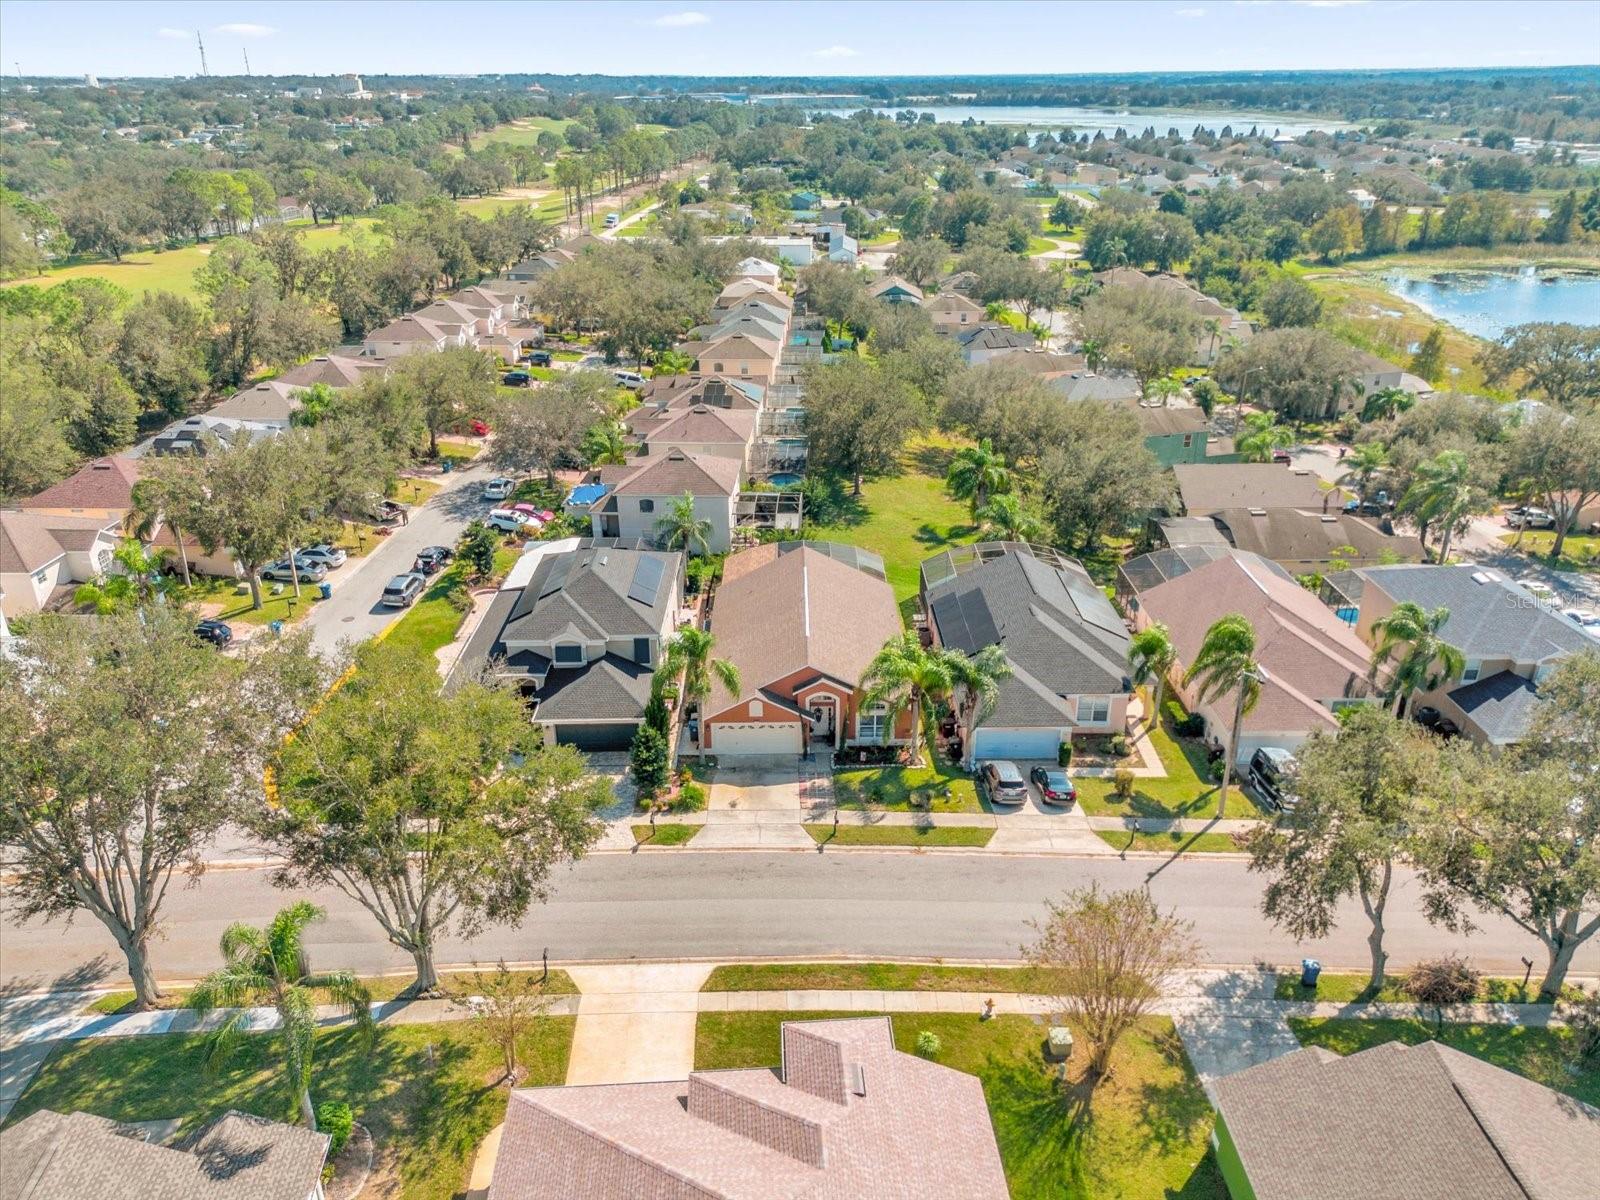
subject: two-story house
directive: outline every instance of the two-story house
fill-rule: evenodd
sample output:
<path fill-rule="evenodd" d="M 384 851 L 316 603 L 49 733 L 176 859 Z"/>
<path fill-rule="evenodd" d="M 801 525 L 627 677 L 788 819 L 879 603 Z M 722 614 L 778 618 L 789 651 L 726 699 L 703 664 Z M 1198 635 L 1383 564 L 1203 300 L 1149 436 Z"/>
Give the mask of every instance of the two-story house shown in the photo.
<path fill-rule="evenodd" d="M 547 741 L 593 750 L 626 750 L 639 725 L 681 605 L 683 565 L 682 554 L 640 548 L 640 543 L 572 538 L 534 544 L 513 566 L 452 669 L 451 683 L 486 675 L 519 685 L 531 706 L 531 720 L 544 727 Z"/>
<path fill-rule="evenodd" d="M 469 322 L 444 325 L 422 315 L 408 314 L 368 333 L 363 342 L 363 354 L 372 358 L 393 359 L 409 354 L 436 352 L 452 347 L 474 345 Z"/>
<path fill-rule="evenodd" d="M 925 299 L 922 306 L 931 318 L 935 332 L 949 336 L 958 336 L 982 324 L 985 316 L 984 306 L 954 290 L 942 291 L 930 298 Z"/>
<path fill-rule="evenodd" d="M 691 453 L 673 447 L 663 454 L 631 459 L 624 465 L 602 467 L 595 481 L 605 486 L 606 492 L 589 507 L 591 526 L 594 537 L 636 539 L 653 542 L 658 538 L 658 524 L 684 495 L 693 496 L 695 515 L 709 526 L 707 540 L 709 553 L 721 553 L 731 549 L 733 530 L 737 523 L 736 502 L 744 472 L 743 461 L 731 457 Z"/>

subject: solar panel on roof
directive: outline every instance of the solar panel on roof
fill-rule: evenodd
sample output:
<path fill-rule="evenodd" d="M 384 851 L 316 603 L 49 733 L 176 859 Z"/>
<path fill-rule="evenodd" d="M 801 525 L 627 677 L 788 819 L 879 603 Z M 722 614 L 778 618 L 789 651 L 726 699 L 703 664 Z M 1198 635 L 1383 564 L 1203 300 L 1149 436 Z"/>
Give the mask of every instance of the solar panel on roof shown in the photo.
<path fill-rule="evenodd" d="M 940 639 L 944 644 L 966 651 L 973 645 L 960 604 L 959 595 L 947 594 L 934 601 L 932 605 L 934 618 L 939 631 Z"/>
<path fill-rule="evenodd" d="M 961 607 L 974 650 L 996 643 L 999 639 L 998 630 L 982 592 L 973 587 L 961 596 Z"/>
<path fill-rule="evenodd" d="M 664 560 L 649 556 L 642 556 L 637 565 L 627 594 L 627 598 L 654 607 L 664 573 Z"/>
<path fill-rule="evenodd" d="M 539 598 L 542 599 L 560 590 L 564 585 L 573 563 L 578 556 L 574 553 L 561 554 L 552 562 L 550 570 L 540 588 Z"/>

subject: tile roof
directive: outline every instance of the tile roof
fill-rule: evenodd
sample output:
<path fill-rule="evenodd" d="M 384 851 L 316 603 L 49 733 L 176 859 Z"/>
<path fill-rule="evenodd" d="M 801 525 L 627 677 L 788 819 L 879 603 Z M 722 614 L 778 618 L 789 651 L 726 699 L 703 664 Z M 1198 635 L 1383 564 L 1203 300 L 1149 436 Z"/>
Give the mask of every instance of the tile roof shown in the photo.
<path fill-rule="evenodd" d="M 1245 731 L 1290 733 L 1337 729 L 1337 719 L 1329 706 L 1333 700 L 1366 696 L 1369 648 L 1315 596 L 1284 575 L 1281 568 L 1251 553 L 1233 552 L 1139 593 L 1139 606 L 1151 619 L 1168 625 L 1180 664 L 1192 663 L 1211 625 L 1222 616 L 1237 613 L 1249 619 L 1257 638 L 1256 659 L 1268 674 L 1256 706 L 1243 718 Z"/>
<path fill-rule="evenodd" d="M 1529 592 L 1497 570 L 1469 565 L 1404 565 L 1360 568 L 1364 588 L 1378 587 L 1396 603 L 1411 601 L 1430 611 L 1443 606 L 1451 613 L 1440 635 L 1469 659 L 1500 659 L 1529 664 L 1592 648 L 1594 643 L 1585 633 L 1534 598 Z"/>
<path fill-rule="evenodd" d="M 488 1200 L 922 1200 L 1003 1200 L 1009 1193 L 980 1083 L 976 1078 L 895 1050 L 888 1017 L 784 1023 L 781 1072 L 754 1070 L 695 1072 L 686 1081 L 513 1091 Z M 938 1137 L 928 1137 L 918 1113 L 938 1113 Z"/>
<path fill-rule="evenodd" d="M 1213 463 L 1189 464 L 1179 463 L 1172 468 L 1185 509 L 1190 516 L 1205 516 L 1224 508 L 1300 508 L 1320 511 L 1326 505 L 1330 511 L 1342 504 L 1342 492 L 1323 490 L 1319 476 L 1308 470 L 1294 470 L 1285 465 L 1268 463 Z"/>
<path fill-rule="evenodd" d="M 717 683 L 705 710 L 712 715 L 743 699 L 760 698 L 771 683 L 806 668 L 855 688 L 869 663 L 886 642 L 901 635 L 904 629 L 892 588 L 878 577 L 809 545 L 791 552 L 779 552 L 774 544 L 744 550 L 726 559 L 723 580 L 717 592 L 711 626 L 719 655 L 738 666 L 742 692 L 737 698 Z"/>
<path fill-rule="evenodd" d="M 679 496 L 687 493 L 699 496 L 732 496 L 738 489 L 744 466 L 739 460 L 708 455 L 692 454 L 675 448 L 662 455 L 630 460 L 625 465 L 602 467 L 599 481 L 612 485 L 612 495 Z"/>
<path fill-rule="evenodd" d="M 62 1114 L 42 1109 L 0 1131 L 0 1191 L 10 1200 L 304 1200 L 319 1183 L 329 1136 L 232 1110 L 205 1129 L 186 1149 L 172 1148 L 146 1143 L 136 1131 L 87 1113 Z"/>
<path fill-rule="evenodd" d="M 1257 1200 L 1299 1200 L 1311 1193 L 1332 1197 L 1379 1196 L 1395 1200 L 1570 1200 L 1594 1194 L 1600 1174 L 1600 1111 L 1532 1081 L 1435 1042 L 1408 1047 L 1392 1041 L 1343 1058 L 1321 1049 L 1303 1049 L 1216 1081 L 1216 1102 Z"/>
<path fill-rule="evenodd" d="M 139 476 L 139 467 L 136 459 L 123 455 L 94 459 L 60 482 L 18 503 L 23 509 L 56 508 L 125 509 L 131 507 L 131 491 Z"/>
<path fill-rule="evenodd" d="M 1065 727 L 1077 719 L 1063 697 L 1128 692 L 1127 629 L 1103 592 L 1076 560 L 1019 543 L 978 546 L 979 558 L 957 565 L 954 574 L 924 585 L 923 592 L 940 643 L 972 654 L 993 643 L 1002 646 L 1014 674 L 1000 684 L 996 708 L 983 724 L 1004 728 Z"/>

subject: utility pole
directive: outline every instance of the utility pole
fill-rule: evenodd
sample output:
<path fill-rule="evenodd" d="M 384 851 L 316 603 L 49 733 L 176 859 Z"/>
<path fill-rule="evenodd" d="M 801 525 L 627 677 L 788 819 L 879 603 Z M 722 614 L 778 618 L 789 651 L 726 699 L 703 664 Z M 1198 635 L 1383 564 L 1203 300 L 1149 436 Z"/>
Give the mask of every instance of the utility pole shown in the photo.
<path fill-rule="evenodd" d="M 202 77 L 209 76 L 202 36 L 197 29 L 196 36 L 201 63 L 201 73 Z"/>
<path fill-rule="evenodd" d="M 243 49 L 243 55 L 245 74 L 247 77 L 251 75 L 251 71 L 247 49 Z"/>

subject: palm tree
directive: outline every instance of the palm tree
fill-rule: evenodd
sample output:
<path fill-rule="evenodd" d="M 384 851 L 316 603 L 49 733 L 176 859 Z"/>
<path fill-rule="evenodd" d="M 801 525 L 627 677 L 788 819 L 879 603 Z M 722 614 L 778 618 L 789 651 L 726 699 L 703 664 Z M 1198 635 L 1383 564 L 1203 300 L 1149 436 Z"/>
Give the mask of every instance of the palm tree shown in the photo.
<path fill-rule="evenodd" d="M 1164 376 L 1153 381 L 1145 391 L 1145 397 L 1148 398 L 1152 395 L 1159 397 L 1163 408 L 1168 407 L 1171 398 L 1179 394 L 1182 389 L 1180 384 L 1169 376 Z"/>
<path fill-rule="evenodd" d="M 993 497 L 988 504 L 978 509 L 974 515 L 986 531 L 1003 541 L 1035 541 L 1042 533 L 1043 526 L 1023 508 L 1020 498 L 1013 494 L 1000 494 Z"/>
<path fill-rule="evenodd" d="M 1480 511 L 1485 507 L 1482 494 L 1472 479 L 1471 465 L 1465 453 L 1458 450 L 1447 450 L 1417 467 L 1415 480 L 1402 500 L 1402 508 L 1418 518 L 1421 538 L 1430 524 L 1436 524 L 1443 530 L 1437 556 L 1439 564 L 1447 563 L 1451 539 L 1456 526 L 1472 513 Z"/>
<path fill-rule="evenodd" d="M 658 681 L 683 675 L 681 700 L 685 708 L 690 703 L 701 704 L 711 696 L 714 677 L 728 692 L 738 695 L 741 690 L 741 679 L 736 665 L 729 660 L 712 657 L 715 641 L 711 633 L 690 626 L 678 631 L 668 643 L 662 670 L 657 676 Z"/>
<path fill-rule="evenodd" d="M 1359 506 L 1364 507 L 1374 482 L 1388 466 L 1388 448 L 1379 442 L 1364 442 L 1356 445 L 1347 460 L 1347 468 L 1337 481 L 1338 485 L 1351 487 L 1356 491 Z"/>
<path fill-rule="evenodd" d="M 1209 318 L 1203 321 L 1202 326 L 1209 339 L 1207 362 L 1215 361 L 1216 345 L 1221 329 L 1220 318 Z"/>
<path fill-rule="evenodd" d="M 1255 463 L 1269 462 L 1274 451 L 1289 444 L 1292 439 L 1290 430 L 1279 423 L 1276 414 L 1267 412 L 1255 412 L 1245 417 L 1235 443 L 1236 449 L 1241 461 Z"/>
<path fill-rule="evenodd" d="M 608 465 L 622 465 L 626 462 L 628 449 L 623 427 L 616 421 L 604 421 L 595 426 L 584 436 L 583 451 L 591 466 Z"/>
<path fill-rule="evenodd" d="M 191 575 L 185 542 L 174 514 L 193 502 L 184 496 L 194 478 L 190 463 L 182 457 L 157 458 L 146 475 L 134 484 L 131 491 L 130 532 L 143 543 L 153 540 L 163 520 L 170 528 L 179 552 L 184 586 L 190 586 Z"/>
<path fill-rule="evenodd" d="M 1371 676 L 1376 682 L 1379 671 L 1400 652 L 1391 672 L 1384 696 L 1386 702 L 1392 704 L 1395 715 L 1399 716 L 1407 700 L 1418 691 L 1431 691 L 1460 676 L 1465 666 L 1463 653 L 1438 635 L 1450 616 L 1449 608 L 1440 607 L 1428 612 L 1415 602 L 1407 601 L 1398 605 L 1385 616 L 1374 621 L 1372 627 L 1375 644 L 1371 660 Z"/>
<path fill-rule="evenodd" d="M 1085 358 L 1086 368 L 1092 373 L 1097 372 L 1105 359 L 1105 349 L 1101 343 L 1094 339 L 1084 339 L 1081 344 L 1080 351 Z"/>
<path fill-rule="evenodd" d="M 1415 404 L 1416 396 L 1403 389 L 1395 387 L 1386 387 L 1376 391 L 1365 399 L 1360 416 L 1361 421 L 1368 423 L 1386 419 L 1408 411 Z"/>
<path fill-rule="evenodd" d="M 74 593 L 74 603 L 91 608 L 100 616 L 140 607 L 171 590 L 171 581 L 160 573 L 160 558 L 147 553 L 138 540 L 124 539 L 113 553 L 113 562 L 123 569 L 119 572 L 107 572 L 78 587 Z"/>
<path fill-rule="evenodd" d="M 964 752 L 970 752 L 978 724 L 993 711 L 998 699 L 999 683 L 1012 674 L 1012 668 L 1001 645 L 988 645 L 972 656 L 947 647 L 943 652 L 954 683 L 957 695 L 957 710 L 962 723 Z"/>
<path fill-rule="evenodd" d="M 687 492 L 671 502 L 667 512 L 655 522 L 656 539 L 666 549 L 680 549 L 689 555 L 709 553 L 709 539 L 712 528 L 710 521 L 699 518 L 696 512 L 694 496 Z"/>
<path fill-rule="evenodd" d="M 694 358 L 677 350 L 669 349 L 656 354 L 653 364 L 653 374 L 657 377 L 687 374 L 693 366 Z"/>
<path fill-rule="evenodd" d="M 994 451 L 990 439 L 982 439 L 976 447 L 968 446 L 956 452 L 947 473 L 946 484 L 948 490 L 955 498 L 967 500 L 974 514 L 988 503 L 991 496 L 1007 493 L 1011 490 L 1011 477 L 1005 458 Z"/>
<path fill-rule="evenodd" d="M 1177 653 L 1167 625 L 1157 622 L 1134 635 L 1130 641 L 1129 651 L 1133 682 L 1137 686 L 1149 685 L 1152 690 L 1152 706 L 1150 716 L 1150 727 L 1153 731 L 1158 726 L 1167 678 L 1177 662 Z"/>
<path fill-rule="evenodd" d="M 958 682 L 951 655 L 959 653 L 939 647 L 923 647 L 916 633 L 908 632 L 885 644 L 868 666 L 861 679 L 865 705 L 886 702 L 894 719 L 909 707 L 912 713 L 911 758 L 914 763 L 920 755 L 921 715 L 923 706 L 949 697 Z"/>
<path fill-rule="evenodd" d="M 240 922 L 226 928 L 220 942 L 225 966 L 202 979 L 189 995 L 188 1006 L 202 1015 L 221 1006 L 232 1010 L 207 1040 L 204 1062 L 207 1070 L 218 1070 L 237 1046 L 246 1026 L 247 1006 L 264 1000 L 277 1011 L 285 1075 L 308 1128 L 317 1129 L 310 1087 L 317 1021 L 314 988 L 324 991 L 353 1018 L 369 1047 L 375 1035 L 368 990 L 348 970 L 311 974 L 304 945 L 305 927 L 326 917 L 324 910 L 308 901 L 299 901 L 280 911 L 265 930 Z"/>
<path fill-rule="evenodd" d="M 1209 628 L 1200 648 L 1184 676 L 1185 684 L 1198 681 L 1197 703 L 1236 691 L 1235 713 L 1223 762 L 1223 772 L 1218 804 L 1218 819 L 1225 815 L 1226 799 L 1244 716 L 1253 709 L 1260 696 L 1261 671 L 1253 656 L 1256 650 L 1256 635 L 1248 619 L 1239 613 L 1221 617 Z"/>

